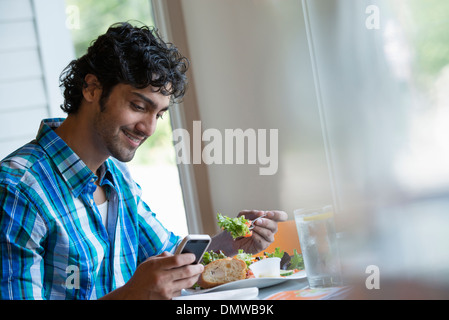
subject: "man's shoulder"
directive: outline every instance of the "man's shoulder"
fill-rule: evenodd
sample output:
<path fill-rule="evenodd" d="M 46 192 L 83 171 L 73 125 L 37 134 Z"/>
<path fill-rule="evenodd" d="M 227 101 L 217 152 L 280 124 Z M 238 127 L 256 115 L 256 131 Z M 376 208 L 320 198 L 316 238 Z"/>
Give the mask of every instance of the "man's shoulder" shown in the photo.
<path fill-rule="evenodd" d="M 47 155 L 43 149 L 38 145 L 35 139 L 16 150 L 0 161 L 0 183 L 4 183 L 6 182 L 9 184 L 18 183 L 26 174 L 31 172 L 35 166 L 42 162 L 47 160 Z"/>

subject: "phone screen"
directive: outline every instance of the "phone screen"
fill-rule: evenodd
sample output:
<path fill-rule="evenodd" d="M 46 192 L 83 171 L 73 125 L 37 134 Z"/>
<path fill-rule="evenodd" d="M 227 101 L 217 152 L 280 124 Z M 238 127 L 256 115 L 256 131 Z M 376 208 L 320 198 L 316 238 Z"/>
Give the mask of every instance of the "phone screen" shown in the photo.
<path fill-rule="evenodd" d="M 189 240 L 182 251 L 182 253 L 191 253 L 195 254 L 195 259 L 194 264 L 197 264 L 200 260 L 201 259 L 204 252 L 210 241 L 208 240 L 203 239 L 201 240 Z"/>

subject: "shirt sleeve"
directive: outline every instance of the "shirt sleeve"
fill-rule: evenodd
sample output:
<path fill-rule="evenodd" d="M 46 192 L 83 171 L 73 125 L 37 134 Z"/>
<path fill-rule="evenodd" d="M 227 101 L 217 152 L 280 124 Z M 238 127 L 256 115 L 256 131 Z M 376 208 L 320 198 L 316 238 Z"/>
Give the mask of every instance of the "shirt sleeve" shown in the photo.
<path fill-rule="evenodd" d="M 44 240 L 46 232 L 46 224 L 40 216 L 32 203 L 17 189 L 0 185 L 0 263 L 1 267 L 0 280 L 0 299 L 43 299 L 43 270 L 44 266 L 43 259 L 43 251 L 42 243 Z"/>
<path fill-rule="evenodd" d="M 156 215 L 142 199 L 138 196 L 137 208 L 139 223 L 139 241 L 138 264 L 150 257 L 160 254 L 165 251 L 172 253 L 174 253 L 182 238 L 178 236 L 166 229 L 156 217 Z M 136 187 L 140 190 L 140 185 Z"/>

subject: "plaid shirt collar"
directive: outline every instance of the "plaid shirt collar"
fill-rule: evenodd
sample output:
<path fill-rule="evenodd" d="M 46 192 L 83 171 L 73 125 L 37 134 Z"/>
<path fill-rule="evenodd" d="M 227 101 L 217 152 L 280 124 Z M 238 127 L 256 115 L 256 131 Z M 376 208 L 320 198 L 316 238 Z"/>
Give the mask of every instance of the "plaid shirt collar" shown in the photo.
<path fill-rule="evenodd" d="M 53 131 L 66 119 L 62 118 L 51 118 L 42 120 L 36 139 L 38 143 L 46 152 L 66 182 L 74 197 L 78 197 L 81 193 L 92 193 L 97 187 L 92 183 L 98 179 L 98 178 L 69 146 Z M 99 169 L 101 181 L 107 172 L 110 172 L 108 161 L 106 161 Z M 114 175 L 108 175 L 108 177 L 112 177 Z"/>

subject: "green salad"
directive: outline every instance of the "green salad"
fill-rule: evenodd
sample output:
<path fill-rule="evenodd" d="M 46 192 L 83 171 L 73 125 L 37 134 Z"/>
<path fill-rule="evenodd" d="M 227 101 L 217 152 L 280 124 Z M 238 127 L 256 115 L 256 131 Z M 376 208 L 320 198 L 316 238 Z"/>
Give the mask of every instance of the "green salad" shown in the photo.
<path fill-rule="evenodd" d="M 226 258 L 228 257 L 221 251 L 217 252 L 212 251 L 208 251 L 204 253 L 202 260 L 202 264 L 205 265 L 206 265 L 213 261 Z"/>
<path fill-rule="evenodd" d="M 281 269 L 287 270 L 294 269 L 304 269 L 304 263 L 302 254 L 299 254 L 296 249 L 292 250 L 295 252 L 294 253 L 291 257 L 285 252 L 278 247 L 276 247 L 274 252 L 270 253 L 266 252 L 264 252 L 264 256 L 268 258 L 276 257 L 281 258 Z"/>
<path fill-rule="evenodd" d="M 256 256 L 243 251 L 245 250 L 239 249 L 237 254 L 233 257 L 241 260 L 245 262 L 248 268 L 252 263 L 268 258 L 276 257 L 281 258 L 280 266 L 281 270 L 281 275 L 289 275 L 293 273 L 298 270 L 304 270 L 304 263 L 302 254 L 299 254 L 295 248 L 292 256 L 285 252 L 278 247 L 272 252 L 264 252 L 262 256 Z M 206 265 L 213 261 L 221 259 L 228 258 L 222 251 L 215 252 L 213 251 L 208 251 L 203 255 L 202 264 Z"/>
<path fill-rule="evenodd" d="M 249 229 L 251 222 L 243 216 L 232 218 L 224 216 L 219 213 L 217 214 L 218 226 L 224 230 L 228 231 L 231 235 L 233 239 L 241 237 L 248 237 L 252 235 L 252 233 Z"/>

